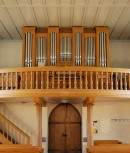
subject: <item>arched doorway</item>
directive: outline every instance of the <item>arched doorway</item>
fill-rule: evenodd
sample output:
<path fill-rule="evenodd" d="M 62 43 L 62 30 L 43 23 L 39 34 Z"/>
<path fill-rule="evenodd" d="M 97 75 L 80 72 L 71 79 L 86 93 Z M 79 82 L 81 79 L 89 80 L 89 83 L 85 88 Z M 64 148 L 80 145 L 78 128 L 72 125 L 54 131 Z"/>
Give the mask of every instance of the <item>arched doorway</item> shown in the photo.
<path fill-rule="evenodd" d="M 82 152 L 81 147 L 81 117 L 79 113 L 75 107 L 70 104 L 66 103 L 67 104 L 61 104 L 56 107 L 51 113 L 49 117 L 49 148 L 48 152 L 51 153 L 80 153 Z"/>

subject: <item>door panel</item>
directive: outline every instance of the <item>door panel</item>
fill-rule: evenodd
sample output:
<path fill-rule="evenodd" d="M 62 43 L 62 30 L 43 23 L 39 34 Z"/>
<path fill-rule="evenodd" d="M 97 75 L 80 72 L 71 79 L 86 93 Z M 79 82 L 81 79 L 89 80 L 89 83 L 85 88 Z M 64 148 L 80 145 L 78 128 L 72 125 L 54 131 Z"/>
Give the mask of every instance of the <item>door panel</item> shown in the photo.
<path fill-rule="evenodd" d="M 65 141 L 62 136 L 63 132 L 64 134 L 65 128 L 65 124 L 51 124 L 51 126 L 49 126 L 49 133 L 52 133 L 48 136 L 50 136 L 49 139 L 50 139 L 49 144 L 49 150 L 53 150 L 51 151 L 56 150 L 61 150 L 59 151 L 64 150 L 65 150 Z M 52 142 L 53 140 L 53 144 Z"/>
<path fill-rule="evenodd" d="M 75 153 L 79 152 L 80 150 L 81 152 L 81 133 L 78 131 L 81 131 L 81 125 L 79 124 L 67 124 L 66 127 L 66 132 L 68 136 L 67 137 L 66 145 L 66 149 L 68 152 L 66 153 L 69 153 L 73 151 L 75 151 Z"/>
<path fill-rule="evenodd" d="M 52 112 L 49 117 L 49 153 L 81 153 L 81 118 L 79 113 L 74 106 L 73 106 L 69 104 L 61 104 L 55 108 Z"/>

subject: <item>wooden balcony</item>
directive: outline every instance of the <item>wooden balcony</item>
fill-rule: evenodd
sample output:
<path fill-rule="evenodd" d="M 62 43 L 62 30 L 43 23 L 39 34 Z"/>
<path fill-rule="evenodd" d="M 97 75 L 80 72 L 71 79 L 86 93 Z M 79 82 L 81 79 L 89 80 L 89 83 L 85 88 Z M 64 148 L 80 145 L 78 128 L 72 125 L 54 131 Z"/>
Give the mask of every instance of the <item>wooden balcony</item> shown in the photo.
<path fill-rule="evenodd" d="M 62 67 L 49 66 L 45 67 L 32 67 L 28 68 L 26 67 L 16 68 L 0 69 L 0 93 L 1 97 L 39 97 L 50 96 L 55 97 L 70 96 L 84 96 L 107 97 L 130 97 L 130 70 L 128 69 L 112 68 L 90 67 L 75 66 L 71 67 Z"/>

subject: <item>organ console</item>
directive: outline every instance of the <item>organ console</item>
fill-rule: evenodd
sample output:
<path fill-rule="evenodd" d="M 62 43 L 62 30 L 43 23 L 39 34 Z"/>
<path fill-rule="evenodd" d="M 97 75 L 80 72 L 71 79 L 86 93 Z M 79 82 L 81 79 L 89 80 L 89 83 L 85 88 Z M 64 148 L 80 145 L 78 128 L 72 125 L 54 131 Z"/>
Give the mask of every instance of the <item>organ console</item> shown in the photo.
<path fill-rule="evenodd" d="M 54 27 L 44 28 L 28 27 L 24 27 L 23 30 L 23 48 L 22 65 L 23 67 L 27 67 L 38 66 L 40 62 L 41 64 L 45 66 L 90 66 L 105 67 L 109 67 L 109 28 L 107 27 L 96 27 L 92 29 L 88 28 L 80 27 L 64 28 Z"/>

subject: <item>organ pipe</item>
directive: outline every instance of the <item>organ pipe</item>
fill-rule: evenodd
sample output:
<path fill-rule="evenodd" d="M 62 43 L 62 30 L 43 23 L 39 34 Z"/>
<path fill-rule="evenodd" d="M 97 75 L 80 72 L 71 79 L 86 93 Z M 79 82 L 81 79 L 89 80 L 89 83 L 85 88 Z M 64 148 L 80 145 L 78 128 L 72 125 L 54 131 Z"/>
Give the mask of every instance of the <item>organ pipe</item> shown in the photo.
<path fill-rule="evenodd" d="M 28 32 L 26 33 L 25 34 L 25 65 L 24 63 L 25 67 L 31 67 L 32 65 L 32 33 Z"/>
<path fill-rule="evenodd" d="M 95 66 L 95 58 L 96 60 L 95 53 L 95 38 L 93 37 L 86 37 L 85 40 L 85 65 L 88 66 Z"/>
<path fill-rule="evenodd" d="M 100 48 L 99 46 L 100 61 L 100 67 L 106 67 L 106 53 L 107 55 L 106 50 L 107 52 L 106 47 L 106 33 L 102 32 L 99 34 L 99 44 Z"/>
<path fill-rule="evenodd" d="M 75 59 L 76 63 L 74 63 L 78 66 L 81 65 L 81 64 L 82 60 L 81 62 L 82 58 L 81 56 L 82 52 L 81 54 L 82 48 L 81 49 L 82 45 L 81 42 L 82 44 L 81 33 L 76 33 L 75 36 L 76 37 L 75 42 L 76 40 L 75 45 Z"/>
<path fill-rule="evenodd" d="M 36 62 L 38 66 L 38 62 L 42 62 L 44 66 L 45 64 L 46 66 L 46 59 L 47 61 L 46 53 L 47 49 L 46 48 L 46 38 L 44 37 L 38 37 L 37 40 L 37 44 L 36 49 L 37 47 L 36 52 Z"/>

